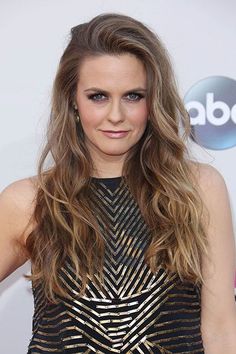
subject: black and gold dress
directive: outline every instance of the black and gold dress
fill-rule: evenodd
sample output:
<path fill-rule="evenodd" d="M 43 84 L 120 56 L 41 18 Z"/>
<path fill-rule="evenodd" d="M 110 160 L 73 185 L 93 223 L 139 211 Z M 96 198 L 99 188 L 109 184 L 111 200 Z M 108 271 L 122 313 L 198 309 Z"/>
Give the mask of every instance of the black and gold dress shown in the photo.
<path fill-rule="evenodd" d="M 91 186 L 97 201 L 96 207 L 101 213 L 105 213 L 109 221 L 109 236 L 106 240 L 106 246 L 109 251 L 105 253 L 104 272 L 104 292 L 90 280 L 84 296 L 75 298 L 78 291 L 78 284 L 73 270 L 68 261 L 62 270 L 63 282 L 71 296 L 71 300 L 61 298 L 59 304 L 46 304 L 41 287 L 33 288 L 35 309 L 33 321 L 33 334 L 28 349 L 28 354 L 45 353 L 73 354 L 78 353 L 103 353 L 107 354 L 118 353 L 204 353 L 200 327 L 200 291 L 193 283 L 182 283 L 176 273 L 170 276 L 160 267 L 154 276 L 144 261 L 144 253 L 149 233 L 148 229 L 137 205 L 122 177 L 104 178 L 97 178 L 93 177 Z"/>

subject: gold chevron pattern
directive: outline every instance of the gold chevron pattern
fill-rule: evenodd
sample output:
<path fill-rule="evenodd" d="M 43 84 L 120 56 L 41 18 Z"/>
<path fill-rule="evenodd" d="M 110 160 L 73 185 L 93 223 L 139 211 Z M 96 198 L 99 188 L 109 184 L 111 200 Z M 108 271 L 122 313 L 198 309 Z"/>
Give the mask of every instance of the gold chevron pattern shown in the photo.
<path fill-rule="evenodd" d="M 94 208 L 101 230 L 108 230 L 104 235 L 106 246 L 104 269 L 104 284 L 101 290 L 90 278 L 84 297 L 78 297 L 79 280 L 75 276 L 69 260 L 61 270 L 60 277 L 69 295 L 69 299 L 61 298 L 58 305 L 47 304 L 43 296 L 43 291 L 42 287 L 33 288 L 35 307 L 33 322 L 33 334 L 28 349 L 28 354 L 49 353 L 71 354 L 80 353 L 99 353 L 103 354 L 124 353 L 204 353 L 200 327 L 200 289 L 190 283 L 181 282 L 177 274 L 171 275 L 160 267 L 154 276 L 144 261 L 144 253 L 150 234 L 137 205 L 122 177 L 116 177 L 108 179 L 93 178 L 91 186 L 94 197 Z M 110 228 L 106 229 L 105 218 Z"/>

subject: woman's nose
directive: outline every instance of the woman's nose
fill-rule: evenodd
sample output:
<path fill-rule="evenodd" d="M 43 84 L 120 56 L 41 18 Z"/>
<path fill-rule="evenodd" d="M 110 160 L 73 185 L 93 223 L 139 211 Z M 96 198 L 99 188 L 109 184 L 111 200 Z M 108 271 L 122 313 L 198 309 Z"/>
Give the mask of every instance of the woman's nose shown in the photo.
<path fill-rule="evenodd" d="M 121 106 L 121 105 L 120 101 L 116 100 L 111 103 L 110 110 L 108 114 L 108 120 L 114 123 L 125 120 L 124 119 L 124 112 Z"/>

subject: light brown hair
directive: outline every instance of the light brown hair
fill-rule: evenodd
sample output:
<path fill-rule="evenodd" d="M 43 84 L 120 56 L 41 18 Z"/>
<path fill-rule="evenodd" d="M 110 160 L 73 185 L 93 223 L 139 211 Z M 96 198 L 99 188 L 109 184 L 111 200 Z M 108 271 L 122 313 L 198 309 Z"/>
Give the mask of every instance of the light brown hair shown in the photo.
<path fill-rule="evenodd" d="M 47 132 L 47 141 L 38 165 L 38 189 L 34 214 L 37 225 L 28 237 L 26 246 L 32 262 L 32 274 L 29 278 L 34 284 L 43 283 L 45 294 L 49 300 L 56 301 L 56 294 L 67 296 L 59 275 L 61 269 L 68 258 L 81 281 L 80 295 L 84 294 L 89 275 L 93 280 L 95 272 L 103 282 L 104 241 L 92 207 L 92 197 L 89 189 L 93 170 L 93 162 L 84 141 L 82 126 L 76 121 L 73 107 L 81 62 L 89 56 L 133 54 L 145 65 L 147 79 L 147 99 L 149 118 L 145 132 L 139 142 L 129 151 L 123 167 L 123 176 L 139 206 L 142 214 L 153 236 L 145 254 L 145 259 L 154 273 L 160 264 L 171 272 L 177 272 L 182 280 L 189 280 L 200 285 L 203 281 L 201 265 L 201 256 L 207 249 L 207 240 L 203 220 L 205 214 L 192 169 L 193 162 L 189 161 L 186 141 L 190 134 L 189 117 L 178 94 L 170 60 L 167 51 L 156 34 L 147 26 L 135 19 L 125 15 L 114 13 L 105 13 L 95 17 L 90 21 L 71 28 L 71 38 L 61 58 L 53 87 L 51 114 Z M 51 168 L 44 168 L 45 162 L 49 155 L 53 160 Z"/>

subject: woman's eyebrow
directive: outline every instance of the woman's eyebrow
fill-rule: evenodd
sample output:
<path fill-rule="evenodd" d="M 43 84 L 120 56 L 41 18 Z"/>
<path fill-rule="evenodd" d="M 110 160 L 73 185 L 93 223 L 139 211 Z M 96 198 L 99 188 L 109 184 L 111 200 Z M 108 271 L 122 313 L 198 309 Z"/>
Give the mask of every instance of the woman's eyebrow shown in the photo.
<path fill-rule="evenodd" d="M 107 91 L 96 87 L 92 87 L 90 88 L 89 88 L 85 90 L 84 91 L 84 92 L 91 91 L 98 91 L 106 94 L 110 93 Z M 145 88 L 141 87 L 135 87 L 137 88 L 133 88 L 125 92 L 125 94 L 129 93 L 130 92 L 137 91 L 146 92 L 147 90 Z"/>

